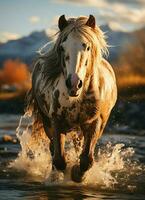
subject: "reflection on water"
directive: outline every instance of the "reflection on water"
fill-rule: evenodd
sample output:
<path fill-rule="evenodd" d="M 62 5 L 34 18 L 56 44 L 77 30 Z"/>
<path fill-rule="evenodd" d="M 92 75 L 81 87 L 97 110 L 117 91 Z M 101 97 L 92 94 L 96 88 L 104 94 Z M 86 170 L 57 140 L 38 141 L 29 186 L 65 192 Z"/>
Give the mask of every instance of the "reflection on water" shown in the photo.
<path fill-rule="evenodd" d="M 9 199 L 77 199 L 145 199 L 145 156 L 144 152 L 145 144 L 145 139 L 143 136 L 127 135 L 120 135 L 112 133 L 111 135 L 104 134 L 104 135 L 98 144 L 96 161 L 93 167 L 85 175 L 83 183 L 79 184 L 72 182 L 70 178 L 70 170 L 72 165 L 78 161 L 73 146 L 69 140 L 70 144 L 66 149 L 69 160 L 69 163 L 65 174 L 56 171 L 52 171 L 51 161 L 51 157 L 48 150 L 41 145 L 37 148 L 32 148 L 35 158 L 31 159 L 26 155 L 26 149 L 27 139 L 30 139 L 30 134 L 28 131 L 24 132 L 25 129 L 21 132 L 20 139 L 22 147 L 22 152 L 19 143 L 14 144 L 10 143 L 4 143 L 1 139 L 4 134 L 9 134 L 15 138 L 15 130 L 18 125 L 19 116 L 11 115 L 0 115 L 0 192 L 2 200 Z M 17 157 L 18 152 L 20 152 L 19 156 Z"/>

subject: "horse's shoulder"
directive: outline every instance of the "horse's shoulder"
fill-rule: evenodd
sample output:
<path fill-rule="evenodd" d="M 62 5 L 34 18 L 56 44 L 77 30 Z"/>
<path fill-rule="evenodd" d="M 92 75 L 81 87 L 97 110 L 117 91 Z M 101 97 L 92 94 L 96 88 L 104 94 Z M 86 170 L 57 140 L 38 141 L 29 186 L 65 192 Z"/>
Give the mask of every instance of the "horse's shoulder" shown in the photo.
<path fill-rule="evenodd" d="M 113 78 L 115 81 L 115 76 L 113 68 L 109 62 L 107 60 L 103 59 L 102 58 L 101 65 L 102 70 L 106 70 L 105 71 L 107 70 Z"/>
<path fill-rule="evenodd" d="M 109 63 L 109 62 L 104 59 L 103 58 L 100 69 L 99 86 L 100 92 L 100 96 L 102 100 L 109 99 L 113 98 L 111 99 L 114 101 L 115 101 L 117 94 L 116 80 L 114 72 L 112 67 Z"/>

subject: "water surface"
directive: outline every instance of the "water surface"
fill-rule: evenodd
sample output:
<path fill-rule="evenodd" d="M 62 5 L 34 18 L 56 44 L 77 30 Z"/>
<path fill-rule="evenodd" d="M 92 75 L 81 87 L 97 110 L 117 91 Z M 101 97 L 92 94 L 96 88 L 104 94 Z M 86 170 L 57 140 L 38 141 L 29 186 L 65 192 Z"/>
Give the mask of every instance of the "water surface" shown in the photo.
<path fill-rule="evenodd" d="M 39 154 L 36 158 L 28 161 L 21 153 L 18 158 L 18 153 L 21 152 L 21 147 L 19 143 L 5 142 L 2 141 L 2 136 L 6 134 L 10 135 L 14 138 L 16 138 L 16 129 L 20 116 L 18 115 L 8 115 L 4 114 L 0 116 L 0 200 L 26 199 L 31 200 L 39 199 L 43 200 L 48 199 L 91 199 L 89 200 L 98 199 L 145 199 L 145 137 L 133 134 L 127 135 L 114 133 L 110 134 L 105 133 L 99 142 L 96 149 L 96 161 L 93 167 L 84 178 L 84 182 L 80 184 L 72 182 L 69 173 L 69 167 L 64 174 L 51 170 L 51 158 L 49 155 L 46 159 L 46 151 L 44 154 L 39 148 Z M 72 149 L 68 149 L 68 154 L 70 158 L 69 163 L 74 162 L 74 153 Z"/>

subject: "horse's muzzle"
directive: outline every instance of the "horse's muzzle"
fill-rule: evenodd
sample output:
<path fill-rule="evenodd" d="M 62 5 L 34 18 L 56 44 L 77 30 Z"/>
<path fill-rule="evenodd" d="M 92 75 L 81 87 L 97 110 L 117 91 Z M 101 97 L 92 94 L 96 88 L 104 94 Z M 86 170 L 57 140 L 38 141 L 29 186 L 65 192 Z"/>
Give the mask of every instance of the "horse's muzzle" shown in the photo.
<path fill-rule="evenodd" d="M 66 85 L 68 90 L 69 96 L 76 97 L 80 94 L 78 92 L 79 90 L 82 86 L 82 81 L 78 76 L 76 73 L 74 74 L 70 74 L 67 79 L 66 81 Z"/>

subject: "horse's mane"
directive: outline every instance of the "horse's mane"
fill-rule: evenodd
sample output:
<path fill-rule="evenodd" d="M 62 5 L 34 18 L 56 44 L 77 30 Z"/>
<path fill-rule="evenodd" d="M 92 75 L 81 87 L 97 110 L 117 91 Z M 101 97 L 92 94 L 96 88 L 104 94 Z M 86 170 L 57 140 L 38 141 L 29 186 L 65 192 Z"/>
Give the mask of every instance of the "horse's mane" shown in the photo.
<path fill-rule="evenodd" d="M 40 55 L 38 59 L 40 59 L 40 58 L 44 60 L 44 79 L 45 77 L 47 84 L 48 82 L 48 81 L 53 83 L 60 74 L 61 74 L 62 70 L 62 65 L 63 67 L 61 56 L 60 45 L 65 39 L 69 34 L 70 32 L 74 31 L 78 36 L 82 37 L 82 36 L 86 38 L 92 45 L 92 60 L 96 60 L 96 59 L 100 60 L 102 58 L 102 54 L 107 54 L 108 52 L 104 34 L 98 26 L 97 26 L 93 29 L 90 27 L 86 25 L 86 23 L 88 19 L 87 17 L 80 17 L 78 18 L 70 18 L 68 21 L 68 25 L 63 31 L 59 32 L 58 31 L 58 36 L 53 46 L 48 52 L 43 55 Z"/>

